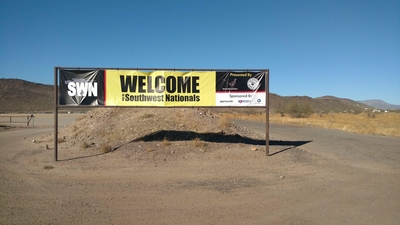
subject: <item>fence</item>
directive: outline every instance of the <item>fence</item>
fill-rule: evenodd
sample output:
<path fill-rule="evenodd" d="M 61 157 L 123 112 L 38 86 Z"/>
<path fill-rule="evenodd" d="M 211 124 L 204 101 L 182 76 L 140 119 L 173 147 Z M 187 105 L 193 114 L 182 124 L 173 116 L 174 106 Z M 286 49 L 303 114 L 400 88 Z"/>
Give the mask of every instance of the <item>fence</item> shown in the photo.
<path fill-rule="evenodd" d="M 34 115 L 29 115 L 25 116 L 19 115 L 1 115 L 0 118 L 0 124 L 10 124 L 21 123 L 25 123 L 27 127 L 29 127 L 31 123 L 33 127 L 34 125 Z"/>

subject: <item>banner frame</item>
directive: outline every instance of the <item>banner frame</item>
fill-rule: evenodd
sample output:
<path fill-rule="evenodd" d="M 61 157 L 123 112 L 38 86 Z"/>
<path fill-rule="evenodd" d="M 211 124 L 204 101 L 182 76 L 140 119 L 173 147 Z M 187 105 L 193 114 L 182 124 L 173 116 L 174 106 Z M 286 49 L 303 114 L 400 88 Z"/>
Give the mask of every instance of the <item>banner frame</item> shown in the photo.
<path fill-rule="evenodd" d="M 162 70 L 165 71 L 207 71 L 224 72 L 228 71 L 241 72 L 265 71 L 265 85 L 266 103 L 265 107 L 266 111 L 266 132 L 265 136 L 266 142 L 266 156 L 269 156 L 269 90 L 269 69 L 198 69 L 176 68 L 123 68 L 101 67 L 65 67 L 56 66 L 54 69 L 54 139 L 54 160 L 58 162 L 58 108 L 101 108 L 105 107 L 110 108 L 195 108 L 199 106 L 152 106 L 93 106 L 87 105 L 83 106 L 79 105 L 80 106 L 59 105 L 59 95 L 58 78 L 60 70 L 123 70 L 158 71 Z M 201 106 L 201 108 L 236 108 L 231 106 Z M 239 107 L 242 108 L 263 108 L 256 106 L 247 106 L 245 107 Z"/>

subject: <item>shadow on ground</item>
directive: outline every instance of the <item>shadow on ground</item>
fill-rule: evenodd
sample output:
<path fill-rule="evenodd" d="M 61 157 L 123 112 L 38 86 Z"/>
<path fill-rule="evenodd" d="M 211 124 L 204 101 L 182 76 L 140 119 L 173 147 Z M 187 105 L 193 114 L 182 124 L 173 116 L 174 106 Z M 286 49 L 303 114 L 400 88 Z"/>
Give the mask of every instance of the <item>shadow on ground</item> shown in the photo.
<path fill-rule="evenodd" d="M 272 153 L 271 152 L 269 156 L 272 156 L 283 152 L 288 150 L 293 149 L 311 142 L 313 141 L 282 141 L 270 140 L 269 143 L 270 146 L 290 146 L 278 151 Z"/>
<path fill-rule="evenodd" d="M 190 141 L 196 139 L 208 142 L 223 143 L 239 143 L 253 145 L 260 145 L 262 146 L 266 144 L 265 139 L 255 139 L 247 137 L 242 136 L 237 134 L 231 135 L 233 134 L 217 133 L 200 133 L 189 131 L 162 130 L 140 137 L 129 142 L 129 143 L 142 141 L 145 142 L 161 141 L 165 140 L 172 141 Z M 272 156 L 283 152 L 300 146 L 308 143 L 312 141 L 287 141 L 269 140 L 269 146 L 281 146 L 286 148 L 277 151 L 270 154 Z M 68 159 L 58 160 L 60 161 L 64 161 L 97 156 L 102 155 L 108 153 L 100 153 L 93 155 L 80 157 Z M 117 150 L 124 145 L 113 148 L 112 152 Z"/>
<path fill-rule="evenodd" d="M 171 141 L 188 141 L 193 140 L 197 138 L 203 141 L 211 142 L 224 143 L 238 143 L 254 145 L 265 145 L 265 140 L 261 139 L 254 139 L 246 137 L 242 137 L 241 135 L 235 134 L 234 135 L 221 133 L 200 133 L 189 131 L 182 131 L 162 130 L 139 138 L 132 141 L 133 142 L 142 141 L 146 142 L 157 141 L 161 141 L 165 139 Z M 291 149 L 296 148 L 303 145 L 312 142 L 310 141 L 287 141 L 269 140 L 269 146 L 280 146 L 287 147 L 276 152 L 273 152 L 270 156 L 278 154 Z"/>
<path fill-rule="evenodd" d="M 217 133 L 200 133 L 188 131 L 161 130 L 163 131 L 158 131 L 142 137 L 136 139 L 131 142 L 143 141 L 145 142 L 169 140 L 170 141 L 190 141 L 195 139 L 199 139 L 203 141 L 209 142 L 224 143 L 239 143 L 257 145 L 265 145 L 265 140 L 254 139 L 246 137 L 242 137 L 241 135 L 235 134 L 234 135 L 222 133 L 223 132 Z"/>
<path fill-rule="evenodd" d="M 215 133 L 199 133 L 191 131 L 189 131 L 161 130 L 136 139 L 130 142 L 144 141 L 146 142 L 157 141 L 161 141 L 165 139 L 169 141 L 189 141 L 197 138 L 203 141 L 211 142 L 224 143 L 239 143 L 253 145 L 258 145 L 265 146 L 265 140 L 259 139 L 255 139 L 241 136 L 237 134 L 233 134 Z M 287 147 L 276 152 L 271 153 L 270 156 L 272 156 L 283 152 L 306 144 L 312 141 L 285 141 L 269 140 L 269 146 L 280 146 Z"/>

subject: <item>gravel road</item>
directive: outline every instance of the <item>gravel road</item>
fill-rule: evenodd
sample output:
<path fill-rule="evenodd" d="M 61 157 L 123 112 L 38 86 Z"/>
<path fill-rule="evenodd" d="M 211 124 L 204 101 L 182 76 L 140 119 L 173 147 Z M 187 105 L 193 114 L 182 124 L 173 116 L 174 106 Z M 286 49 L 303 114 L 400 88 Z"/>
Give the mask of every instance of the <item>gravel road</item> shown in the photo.
<path fill-rule="evenodd" d="M 308 142 L 300 146 L 303 149 L 327 157 L 335 157 L 354 163 L 359 161 L 363 162 L 381 164 L 386 167 L 399 168 L 400 156 L 400 138 L 358 134 L 336 130 L 332 130 L 303 126 L 275 124 L 270 124 L 270 139 L 271 143 L 277 143 L 277 141 Z M 261 134 L 265 134 L 266 124 L 261 122 L 241 120 L 235 120 L 235 122 L 252 130 Z M 270 154 L 274 154 L 274 152 L 270 152 Z"/>

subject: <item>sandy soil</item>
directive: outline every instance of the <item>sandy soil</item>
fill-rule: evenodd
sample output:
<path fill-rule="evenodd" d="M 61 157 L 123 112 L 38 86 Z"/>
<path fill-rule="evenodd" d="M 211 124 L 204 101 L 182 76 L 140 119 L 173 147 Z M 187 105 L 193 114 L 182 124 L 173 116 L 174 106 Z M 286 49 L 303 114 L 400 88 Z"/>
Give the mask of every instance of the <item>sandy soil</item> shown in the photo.
<path fill-rule="evenodd" d="M 165 129 L 169 134 L 154 133 L 154 128 L 141 128 L 142 136 L 150 139 L 136 140 L 130 126 L 125 126 L 121 136 L 127 140 L 120 143 L 116 141 L 112 144 L 114 151 L 104 154 L 99 151 L 100 140 L 113 137 L 99 133 L 94 139 L 92 130 L 81 130 L 78 124 L 87 123 L 87 128 L 94 124 L 80 115 L 60 115 L 60 136 L 64 138 L 64 130 L 71 134 L 60 144 L 59 161 L 55 162 L 52 147 L 52 115 L 41 115 L 42 119 L 35 120 L 36 127 L 0 129 L 0 224 L 400 224 L 400 171 L 398 154 L 394 152 L 387 167 L 386 157 L 370 163 L 370 158 L 363 157 L 362 151 L 353 153 L 357 167 L 347 158 L 315 151 L 312 144 L 318 143 L 318 135 L 324 131 L 316 130 L 311 142 L 302 139 L 285 127 L 274 126 L 270 132 L 273 141 L 269 151 L 274 155 L 266 158 L 261 137 L 238 125 L 232 125 L 241 136 L 234 136 L 233 131 L 215 129 L 212 138 L 203 135 L 201 141 L 193 141 L 191 132 L 182 133 L 189 125 L 176 122 Z M 141 117 L 144 121 L 159 117 L 146 114 Z M 215 116 L 201 114 L 200 119 L 207 120 Z M 75 126 L 63 127 L 78 117 Z M 198 131 L 193 131 L 195 136 L 203 133 L 202 127 L 197 127 Z M 83 149 L 79 144 L 86 141 L 91 146 Z M 335 146 L 337 139 L 323 145 Z M 114 131 L 108 124 L 102 124 L 103 128 Z M 172 141 L 162 140 L 163 135 Z M 119 119 L 118 115 L 107 115 Z M 354 144 L 358 140 L 347 140 Z M 280 131 L 287 130 L 284 135 Z"/>

